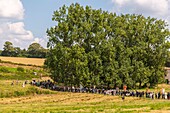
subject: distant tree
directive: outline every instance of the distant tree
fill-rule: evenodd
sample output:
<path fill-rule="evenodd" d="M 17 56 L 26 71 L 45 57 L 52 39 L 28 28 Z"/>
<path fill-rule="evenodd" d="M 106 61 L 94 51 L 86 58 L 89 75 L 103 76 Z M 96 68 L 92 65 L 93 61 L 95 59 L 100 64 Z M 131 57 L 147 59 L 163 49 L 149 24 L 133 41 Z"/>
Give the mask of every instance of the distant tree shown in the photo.
<path fill-rule="evenodd" d="M 27 50 L 25 48 L 21 50 L 21 56 L 23 57 L 27 57 L 28 55 L 27 54 Z"/>
<path fill-rule="evenodd" d="M 22 56 L 21 53 L 22 50 L 18 47 L 14 47 L 14 50 L 12 56 L 17 57 Z"/>
<path fill-rule="evenodd" d="M 0 50 L 0 55 L 2 55 L 2 50 Z"/>
<path fill-rule="evenodd" d="M 29 46 L 28 50 L 24 49 L 23 50 L 19 47 L 13 47 L 13 46 L 12 42 L 6 41 L 4 45 L 4 46 L 3 50 L 2 50 L 0 55 L 4 56 L 19 57 L 26 57 L 41 58 L 45 58 L 47 53 L 48 53 L 48 49 L 44 49 L 39 43 L 33 43 Z"/>
<path fill-rule="evenodd" d="M 6 41 L 4 45 L 3 51 L 2 51 L 1 55 L 4 56 L 13 56 L 14 50 L 14 48 L 12 42 Z"/>
<path fill-rule="evenodd" d="M 28 57 L 31 57 L 34 58 L 32 57 L 37 58 L 45 58 L 46 56 L 46 50 L 38 43 L 31 43 L 33 44 L 29 45 L 27 52 Z"/>

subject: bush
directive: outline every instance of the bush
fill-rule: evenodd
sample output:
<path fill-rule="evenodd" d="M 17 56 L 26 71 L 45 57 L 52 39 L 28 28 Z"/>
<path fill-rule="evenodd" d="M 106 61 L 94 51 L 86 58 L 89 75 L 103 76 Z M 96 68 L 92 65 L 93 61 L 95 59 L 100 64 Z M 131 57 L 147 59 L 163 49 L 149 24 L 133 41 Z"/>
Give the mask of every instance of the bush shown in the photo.
<path fill-rule="evenodd" d="M 11 96 L 17 97 L 26 95 L 24 94 L 26 93 L 19 91 L 14 91 L 14 94 Z"/>
<path fill-rule="evenodd" d="M 17 67 L 17 71 L 22 72 L 26 71 L 25 70 L 23 67 Z"/>
<path fill-rule="evenodd" d="M 0 70 L 2 72 L 9 73 L 10 72 L 7 67 L 1 67 Z"/>

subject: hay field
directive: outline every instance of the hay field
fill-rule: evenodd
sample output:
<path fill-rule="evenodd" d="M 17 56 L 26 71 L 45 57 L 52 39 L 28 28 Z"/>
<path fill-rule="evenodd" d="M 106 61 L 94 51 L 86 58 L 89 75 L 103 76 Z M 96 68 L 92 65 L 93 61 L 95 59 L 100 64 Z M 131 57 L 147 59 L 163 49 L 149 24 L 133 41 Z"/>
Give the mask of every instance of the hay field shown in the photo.
<path fill-rule="evenodd" d="M 14 113 L 12 112 L 21 113 L 72 113 L 170 113 L 170 101 L 168 100 L 161 100 L 141 99 L 133 97 L 127 97 L 126 96 L 125 101 L 122 101 L 121 97 L 117 96 L 109 96 L 96 94 L 78 93 L 70 93 L 58 92 L 57 94 L 39 95 L 21 97 L 11 98 L 1 98 L 0 101 L 0 112 L 3 113 Z"/>
<path fill-rule="evenodd" d="M 153 100 L 144 98 L 132 97 L 125 97 L 125 99 L 123 102 L 120 96 L 114 96 L 98 94 L 82 93 L 60 92 L 54 91 L 52 92 L 46 89 L 36 88 L 38 87 L 30 86 L 29 84 L 24 87 L 22 87 L 23 80 L 19 80 L 19 84 L 16 84 L 16 80 L 13 86 L 10 85 L 12 81 L 13 80 L 0 80 L 0 94 L 2 97 L 2 94 L 8 96 L 8 98 L 0 98 L 0 113 L 170 113 L 170 100 L 156 99 Z M 11 97 L 10 95 L 15 95 Z"/>
<path fill-rule="evenodd" d="M 3 61 L 10 61 L 10 62 L 24 64 L 28 65 L 31 64 L 29 65 L 43 66 L 44 64 L 45 59 L 37 58 L 28 58 L 14 57 L 4 57 L 0 56 L 0 59 Z"/>

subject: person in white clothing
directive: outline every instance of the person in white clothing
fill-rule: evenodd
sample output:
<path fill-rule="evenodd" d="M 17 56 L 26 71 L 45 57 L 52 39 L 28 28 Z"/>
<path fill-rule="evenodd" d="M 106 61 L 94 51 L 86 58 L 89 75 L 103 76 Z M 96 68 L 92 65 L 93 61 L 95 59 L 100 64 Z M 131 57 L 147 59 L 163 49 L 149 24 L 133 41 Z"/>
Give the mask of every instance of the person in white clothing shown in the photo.
<path fill-rule="evenodd" d="M 23 82 L 22 87 L 25 87 L 25 82 Z"/>

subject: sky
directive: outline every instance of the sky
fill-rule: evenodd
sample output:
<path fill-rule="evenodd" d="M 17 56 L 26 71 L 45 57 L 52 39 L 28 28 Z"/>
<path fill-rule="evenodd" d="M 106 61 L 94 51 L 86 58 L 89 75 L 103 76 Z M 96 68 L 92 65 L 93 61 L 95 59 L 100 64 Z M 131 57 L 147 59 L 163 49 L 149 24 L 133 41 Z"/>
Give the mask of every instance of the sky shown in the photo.
<path fill-rule="evenodd" d="M 156 18 L 165 20 L 169 25 L 170 23 L 170 0 L 0 0 L 0 49 L 2 50 L 5 42 L 8 41 L 12 42 L 14 47 L 19 47 L 23 49 L 27 49 L 30 44 L 35 42 L 40 43 L 45 49 L 47 44 L 48 39 L 46 35 L 46 30 L 51 27 L 57 24 L 56 23 L 51 20 L 54 11 L 57 10 L 64 5 L 68 6 L 73 3 L 78 3 L 83 6 L 90 5 L 93 9 L 97 9 L 101 8 L 103 10 L 119 14 L 141 14 L 147 17 L 150 16 Z"/>

